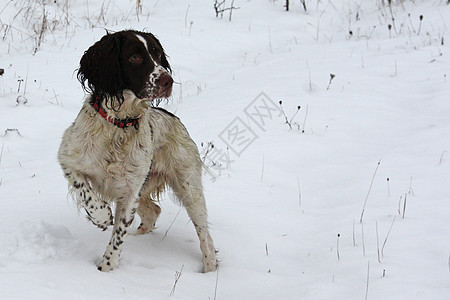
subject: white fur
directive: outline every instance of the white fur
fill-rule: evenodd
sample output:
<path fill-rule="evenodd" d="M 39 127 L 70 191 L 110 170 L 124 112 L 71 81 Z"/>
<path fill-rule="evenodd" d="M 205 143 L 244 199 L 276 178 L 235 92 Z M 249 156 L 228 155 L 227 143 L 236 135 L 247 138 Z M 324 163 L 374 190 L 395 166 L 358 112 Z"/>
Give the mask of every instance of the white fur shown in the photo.
<path fill-rule="evenodd" d="M 141 35 L 137 34 L 136 35 L 136 36 L 144 45 L 147 51 L 149 50 L 148 47 L 147 42 Z"/>

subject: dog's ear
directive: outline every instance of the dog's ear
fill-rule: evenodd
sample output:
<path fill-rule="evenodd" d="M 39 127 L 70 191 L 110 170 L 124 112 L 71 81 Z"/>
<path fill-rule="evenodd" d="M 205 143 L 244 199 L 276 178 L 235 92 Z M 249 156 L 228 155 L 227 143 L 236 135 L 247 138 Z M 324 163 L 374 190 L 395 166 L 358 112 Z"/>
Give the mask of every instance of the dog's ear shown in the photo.
<path fill-rule="evenodd" d="M 117 95 L 123 88 L 123 77 L 120 59 L 122 40 L 120 35 L 108 33 L 86 51 L 85 52 L 80 61 L 80 67 L 78 71 L 77 78 L 85 90 L 93 94 L 102 95 Z"/>

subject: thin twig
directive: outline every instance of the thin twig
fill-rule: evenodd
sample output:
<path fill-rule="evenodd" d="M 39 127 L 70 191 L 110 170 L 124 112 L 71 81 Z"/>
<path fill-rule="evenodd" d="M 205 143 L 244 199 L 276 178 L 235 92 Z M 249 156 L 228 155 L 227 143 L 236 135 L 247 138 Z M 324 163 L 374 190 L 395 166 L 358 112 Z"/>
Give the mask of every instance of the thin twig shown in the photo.
<path fill-rule="evenodd" d="M 185 27 L 187 27 L 187 19 L 190 6 L 190 4 L 188 4 L 185 15 L 185 21 L 184 19 Z"/>
<path fill-rule="evenodd" d="M 234 9 L 240 9 L 235 7 L 234 6 L 234 0 L 232 0 L 231 4 L 229 17 L 229 21 L 231 21 L 232 17 L 233 8 Z"/>
<path fill-rule="evenodd" d="M 23 96 L 25 96 L 27 87 L 28 80 L 29 70 L 29 63 L 27 66 L 27 71 L 25 81 L 24 87 Z"/>
<path fill-rule="evenodd" d="M 365 251 L 365 247 L 364 232 L 363 223 L 360 223 L 361 225 L 362 242 L 363 256 L 367 255 L 366 254 Z"/>
<path fill-rule="evenodd" d="M 297 106 L 297 109 L 291 118 L 289 122 L 292 124 L 292 122 L 294 118 L 298 113 L 301 108 L 301 106 Z"/>
<path fill-rule="evenodd" d="M 379 263 L 381 263 L 380 256 L 379 240 L 378 227 L 378 222 L 376 222 L 376 235 L 377 251 L 377 259 Z"/>
<path fill-rule="evenodd" d="M 328 91 L 330 87 L 333 79 L 335 78 L 335 75 L 334 74 L 330 74 L 330 78 L 327 88 Z"/>
<path fill-rule="evenodd" d="M 353 228 L 352 232 L 353 246 L 356 247 L 355 232 L 355 221 L 353 218 L 353 221 L 352 230 Z"/>
<path fill-rule="evenodd" d="M 214 297 L 213 299 L 216 300 L 217 293 L 218 283 L 219 271 L 219 267 L 218 265 L 216 272 L 216 280 L 215 284 Z"/>
<path fill-rule="evenodd" d="M 405 217 L 406 206 L 407 194 L 405 193 L 404 201 L 403 204 L 403 208 L 402 219 L 406 218 Z"/>
<path fill-rule="evenodd" d="M 284 111 L 282 104 L 282 102 L 281 100 L 279 101 L 280 109 L 282 113 L 285 118 L 285 122 L 292 130 L 292 122 L 295 117 L 298 113 L 301 108 L 301 106 L 297 106 L 297 110 L 294 113 L 290 120 L 288 120 L 288 118 Z"/>
<path fill-rule="evenodd" d="M 374 180 L 378 169 L 381 161 L 381 159 L 380 159 L 374 172 L 368 192 L 366 196 L 363 208 L 361 214 L 360 219 L 360 223 L 362 223 L 363 219 L 363 217 L 365 210 L 367 202 L 371 189 L 373 185 Z"/>
<path fill-rule="evenodd" d="M 370 265 L 370 261 L 368 261 L 367 274 L 366 286 L 365 299 L 366 300 L 368 299 L 368 295 L 369 283 Z"/>
<path fill-rule="evenodd" d="M 190 24 L 188 36 L 191 36 L 192 27 L 194 23 L 191 19 Z"/>
<path fill-rule="evenodd" d="M 307 11 L 306 2 L 306 0 L 300 0 L 303 6 L 305 13 Z"/>
<path fill-rule="evenodd" d="M 442 162 L 444 161 L 444 154 L 449 152 L 447 150 L 443 150 L 440 157 L 439 164 L 439 165 L 443 163 Z"/>
<path fill-rule="evenodd" d="M 170 295 L 173 295 L 174 294 L 177 283 L 180 278 L 181 277 L 184 265 L 185 264 L 183 264 L 180 270 L 181 271 L 176 271 L 175 276 L 175 281 L 172 289 Z"/>
<path fill-rule="evenodd" d="M 412 188 L 412 175 L 410 178 L 410 184 L 408 192 L 408 194 L 410 194 L 414 196 L 414 192 Z"/>
<path fill-rule="evenodd" d="M 398 214 L 401 215 L 401 206 L 402 196 L 400 196 L 398 204 Z"/>
<path fill-rule="evenodd" d="M 181 211 L 181 210 L 180 208 L 176 215 L 172 221 L 170 225 L 166 231 L 162 239 L 163 240 L 164 240 L 168 233 L 175 221 Z"/>
<path fill-rule="evenodd" d="M 336 249 L 337 253 L 337 257 L 340 262 L 339 244 L 340 234 L 338 234 L 337 237 L 337 245 L 336 243 L 337 248 Z"/>
<path fill-rule="evenodd" d="M 416 31 L 412 22 L 410 13 L 408 13 L 408 18 L 412 29 L 415 34 L 416 32 Z"/>
<path fill-rule="evenodd" d="M 395 22 L 394 14 L 393 14 L 391 2 L 393 1 L 388 1 L 389 5 L 390 15 L 391 13 L 391 19 L 393 24 L 392 25 L 396 35 L 398 34 L 396 29 Z"/>
<path fill-rule="evenodd" d="M 309 66 L 308 61 L 306 61 L 306 66 L 308 71 L 309 79 L 309 89 L 311 93 L 312 91 L 312 85 L 311 72 Z"/>
<path fill-rule="evenodd" d="M 0 155 L 0 167 L 1 165 L 2 158 L 4 146 L 4 142 L 3 141 L 1 150 Z"/>
<path fill-rule="evenodd" d="M 419 18 L 419 22 L 420 20 L 419 24 L 418 33 L 417 31 L 417 36 L 421 35 L 420 34 L 421 28 L 423 17 L 423 15 L 420 15 Z"/>
<path fill-rule="evenodd" d="M 386 244 L 387 240 L 389 236 L 393 226 L 396 219 L 396 216 L 394 216 L 394 217 L 388 232 L 382 246 L 381 250 L 381 254 L 384 258 L 384 248 Z"/>
<path fill-rule="evenodd" d="M 306 132 L 305 131 L 305 125 L 308 114 L 309 108 L 309 103 L 306 107 L 305 117 L 302 125 L 302 133 Z"/>
<path fill-rule="evenodd" d="M 214 146 L 213 142 L 207 142 L 207 146 L 205 152 L 205 153 L 202 159 L 202 162 L 205 163 L 206 158 L 209 153 L 214 147 Z M 202 142 L 202 146 L 203 148 L 203 144 Z"/>
<path fill-rule="evenodd" d="M 448 263 L 449 269 L 449 274 L 450 272 L 450 253 L 449 255 Z"/>
<path fill-rule="evenodd" d="M 291 127 L 289 128 L 292 129 L 291 123 L 289 121 L 286 115 L 282 106 L 282 102 L 280 99 L 279 103 L 281 110 L 282 113 L 285 118 L 285 123 L 289 125 L 287 126 Z"/>
<path fill-rule="evenodd" d="M 390 181 L 389 177 L 387 177 L 387 187 L 388 197 L 392 196 L 390 194 L 390 183 L 389 185 Z"/>

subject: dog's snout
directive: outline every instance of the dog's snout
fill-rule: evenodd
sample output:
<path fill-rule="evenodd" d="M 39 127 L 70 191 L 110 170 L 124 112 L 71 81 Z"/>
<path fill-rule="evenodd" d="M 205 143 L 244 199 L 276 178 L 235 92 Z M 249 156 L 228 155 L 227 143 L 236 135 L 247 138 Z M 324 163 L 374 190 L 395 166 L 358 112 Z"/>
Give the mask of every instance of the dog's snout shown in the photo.
<path fill-rule="evenodd" d="M 158 79 L 157 82 L 161 88 L 168 89 L 170 89 L 171 88 L 173 84 L 173 80 L 171 76 L 167 73 L 162 73 Z"/>

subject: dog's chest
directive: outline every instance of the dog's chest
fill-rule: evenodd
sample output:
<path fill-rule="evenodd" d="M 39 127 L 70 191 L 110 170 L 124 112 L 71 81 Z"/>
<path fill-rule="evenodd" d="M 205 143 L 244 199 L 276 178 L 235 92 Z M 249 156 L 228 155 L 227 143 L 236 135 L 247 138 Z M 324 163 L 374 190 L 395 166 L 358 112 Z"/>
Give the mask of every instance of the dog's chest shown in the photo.
<path fill-rule="evenodd" d="M 111 177 L 115 179 L 119 176 L 122 177 L 127 177 L 130 175 L 137 174 L 148 173 L 153 154 L 152 144 L 149 136 L 147 137 L 142 134 L 137 134 L 133 135 L 121 135 L 113 136 L 102 141 L 104 151 L 103 154 L 104 156 L 103 161 L 99 161 L 100 165 L 99 166 L 105 173 L 106 177 Z"/>
<path fill-rule="evenodd" d="M 135 186 L 142 184 L 142 179 L 146 177 L 150 170 L 153 156 L 153 146 L 151 130 L 149 126 L 140 126 L 139 131 L 134 128 L 127 128 L 126 130 L 113 128 L 115 130 L 106 134 L 103 130 L 96 132 L 91 130 L 85 133 L 83 141 L 80 145 L 79 153 L 82 155 L 82 162 L 84 171 L 88 176 L 95 189 L 106 195 L 111 194 L 126 193 Z M 105 126 L 112 126 L 110 123 Z"/>

